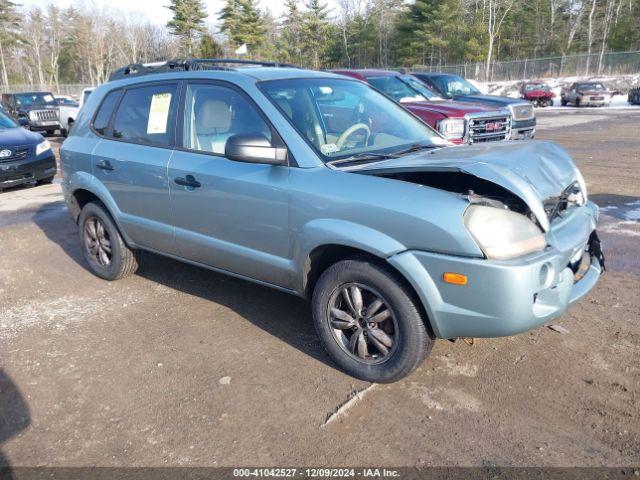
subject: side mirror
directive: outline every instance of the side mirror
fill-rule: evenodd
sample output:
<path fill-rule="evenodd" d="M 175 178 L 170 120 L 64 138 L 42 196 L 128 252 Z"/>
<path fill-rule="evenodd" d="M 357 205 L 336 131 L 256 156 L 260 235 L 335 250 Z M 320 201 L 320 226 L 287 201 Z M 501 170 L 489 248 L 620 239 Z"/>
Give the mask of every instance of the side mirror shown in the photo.
<path fill-rule="evenodd" d="M 263 134 L 255 133 L 257 134 L 239 135 L 235 135 L 228 138 L 225 147 L 225 157 L 231 160 L 252 163 L 261 163 L 275 165 L 287 165 L 287 149 L 283 147 L 273 147 L 267 138 Z"/>

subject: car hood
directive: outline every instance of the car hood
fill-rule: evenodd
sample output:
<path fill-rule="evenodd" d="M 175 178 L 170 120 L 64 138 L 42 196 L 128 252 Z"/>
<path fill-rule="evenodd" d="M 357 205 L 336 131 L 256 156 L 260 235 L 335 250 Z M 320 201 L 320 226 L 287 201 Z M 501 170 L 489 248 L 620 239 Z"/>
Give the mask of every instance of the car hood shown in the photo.
<path fill-rule="evenodd" d="M 447 117 L 460 118 L 467 114 L 474 113 L 484 113 L 495 112 L 495 109 L 489 108 L 486 106 L 466 104 L 461 104 L 457 102 L 449 101 L 440 100 L 434 101 L 411 102 L 401 103 L 401 105 L 418 115 L 422 111 L 430 111 L 439 113 Z"/>
<path fill-rule="evenodd" d="M 527 97 L 533 98 L 540 97 L 554 97 L 555 95 L 552 91 L 546 90 L 538 89 L 536 90 L 531 90 L 524 93 L 524 96 Z"/>
<path fill-rule="evenodd" d="M 19 107 L 19 110 L 24 112 L 28 112 L 34 110 L 51 110 L 58 109 L 57 105 L 35 104 L 31 104 L 33 105 L 23 105 Z"/>
<path fill-rule="evenodd" d="M 489 95 L 468 95 L 464 96 L 457 96 L 453 99 L 456 101 L 471 102 L 482 104 L 488 105 L 487 104 L 506 107 L 506 106 L 514 104 L 519 104 L 524 103 L 522 99 L 501 96 Z"/>
<path fill-rule="evenodd" d="M 34 145 L 40 143 L 43 139 L 42 135 L 32 132 L 20 127 L 16 127 L 14 128 L 8 128 L 4 129 L 0 128 L 0 149 L 8 148 L 18 146 Z"/>
<path fill-rule="evenodd" d="M 463 146 L 425 151 L 390 160 L 344 168 L 349 171 L 358 173 L 381 174 L 418 171 L 457 171 L 469 174 L 504 187 L 522 199 L 536 217 L 544 231 L 548 231 L 550 224 L 542 202 L 548 198 L 560 195 L 569 185 L 577 181 L 583 183 L 582 178 L 571 158 L 562 148 L 552 142 L 528 141 L 508 142 Z"/>

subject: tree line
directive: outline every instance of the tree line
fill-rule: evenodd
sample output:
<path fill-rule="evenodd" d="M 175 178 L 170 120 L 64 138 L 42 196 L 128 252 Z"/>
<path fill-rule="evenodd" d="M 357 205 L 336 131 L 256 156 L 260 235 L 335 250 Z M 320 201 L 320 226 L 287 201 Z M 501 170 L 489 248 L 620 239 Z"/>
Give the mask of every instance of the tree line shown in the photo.
<path fill-rule="evenodd" d="M 273 60 L 317 69 L 337 67 L 394 67 L 419 65 L 436 66 L 472 62 L 481 62 L 568 55 L 574 53 L 599 53 L 640 49 L 640 0 L 337 0 L 337 6 L 331 8 L 321 0 L 285 0 L 285 12 L 277 19 L 269 9 L 261 9 L 257 0 L 227 0 L 221 11 L 208 14 L 202 0 L 166 0 L 173 18 L 165 25 L 157 25 L 133 15 L 88 7 L 81 3 L 62 9 L 52 0 L 45 6 L 26 9 L 12 0 L 0 0 L 0 85 L 21 84 L 101 83 L 118 66 L 136 62 L 147 62 L 179 57 L 232 57 L 241 54 L 243 58 Z"/>

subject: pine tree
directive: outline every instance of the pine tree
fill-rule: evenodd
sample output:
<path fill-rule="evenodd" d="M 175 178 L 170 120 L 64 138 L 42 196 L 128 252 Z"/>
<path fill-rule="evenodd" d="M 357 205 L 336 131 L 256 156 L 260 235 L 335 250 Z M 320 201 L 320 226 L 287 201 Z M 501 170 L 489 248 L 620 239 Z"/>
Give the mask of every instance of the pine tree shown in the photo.
<path fill-rule="evenodd" d="M 307 10 L 303 15 L 302 36 L 303 52 L 309 55 L 311 66 L 315 69 L 319 69 L 321 65 L 321 59 L 326 50 L 327 45 L 326 38 L 329 31 L 327 4 L 320 3 L 320 0 L 308 0 L 305 5 Z"/>
<path fill-rule="evenodd" d="M 8 54 L 8 50 L 20 41 L 20 37 L 18 33 L 20 26 L 19 16 L 16 10 L 18 6 L 16 3 L 10 0 L 0 0 L 0 72 L 2 84 L 8 85 L 9 81 L 6 63 L 6 57 Z"/>
<path fill-rule="evenodd" d="M 256 0 L 227 0 L 227 3 L 220 13 L 220 18 L 222 22 L 221 31 L 227 35 L 232 48 L 246 44 L 250 55 L 258 51 L 265 44 L 266 30 L 264 20 L 257 6 Z"/>
<path fill-rule="evenodd" d="M 200 42 L 198 48 L 198 54 L 199 58 L 218 58 L 223 55 L 223 51 L 222 47 L 215 39 L 210 33 L 206 33 L 201 36 Z"/>
<path fill-rule="evenodd" d="M 278 57 L 280 61 L 292 63 L 300 65 L 303 63 L 302 58 L 302 47 L 301 43 L 303 18 L 298 6 L 297 0 L 286 0 L 285 6 L 287 10 L 281 24 L 280 38 L 278 44 Z"/>
<path fill-rule="evenodd" d="M 182 48 L 185 55 L 189 57 L 193 56 L 196 39 L 205 31 L 204 19 L 208 16 L 201 0 L 172 0 L 168 7 L 173 13 L 173 18 L 166 24 L 172 34 L 180 38 Z"/>

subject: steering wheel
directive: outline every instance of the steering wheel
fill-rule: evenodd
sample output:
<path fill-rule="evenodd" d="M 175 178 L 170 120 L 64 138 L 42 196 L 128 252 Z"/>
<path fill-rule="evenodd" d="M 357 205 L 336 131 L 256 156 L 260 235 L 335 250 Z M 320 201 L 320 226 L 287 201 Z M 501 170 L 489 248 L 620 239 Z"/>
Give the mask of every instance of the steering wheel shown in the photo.
<path fill-rule="evenodd" d="M 350 136 L 357 131 L 364 130 L 366 134 L 365 141 L 365 146 L 368 142 L 371 132 L 370 127 L 363 123 L 356 123 L 348 128 L 347 130 L 342 133 L 336 142 L 336 146 L 341 149 L 343 145 Z"/>

